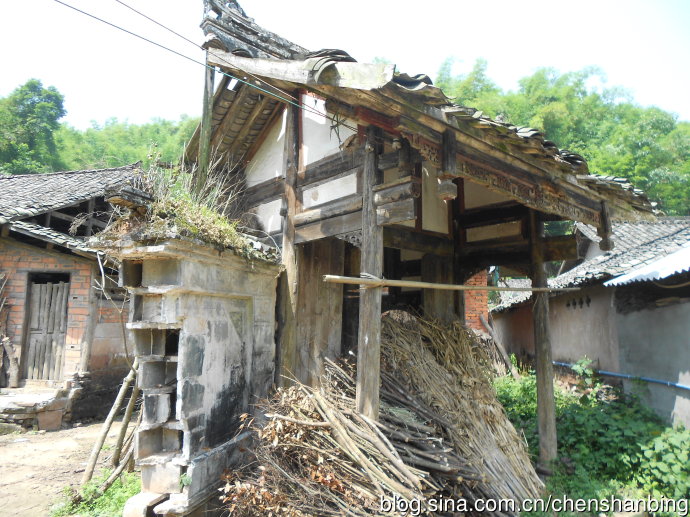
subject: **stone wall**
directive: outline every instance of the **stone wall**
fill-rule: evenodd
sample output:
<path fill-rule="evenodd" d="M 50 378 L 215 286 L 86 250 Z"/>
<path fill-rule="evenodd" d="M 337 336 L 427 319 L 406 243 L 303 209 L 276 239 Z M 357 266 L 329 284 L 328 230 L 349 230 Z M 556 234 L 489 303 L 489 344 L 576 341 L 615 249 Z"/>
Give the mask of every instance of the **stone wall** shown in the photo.
<path fill-rule="evenodd" d="M 238 461 L 245 435 L 238 435 L 241 414 L 252 412 L 252 403 L 267 395 L 273 382 L 275 369 L 275 297 L 278 266 L 266 263 L 251 263 L 230 251 L 220 252 L 211 247 L 181 240 L 173 240 L 150 246 L 133 244 L 121 250 L 121 281 L 132 293 L 129 327 L 140 364 L 138 383 L 143 392 L 143 415 L 137 438 L 136 457 L 142 473 L 142 491 L 159 494 L 168 499 L 156 506 L 156 513 L 162 515 L 187 515 L 214 494 L 224 470 Z M 138 497 L 130 501 L 127 511 L 134 515 L 146 510 L 136 505 L 148 504 L 149 498 Z"/>

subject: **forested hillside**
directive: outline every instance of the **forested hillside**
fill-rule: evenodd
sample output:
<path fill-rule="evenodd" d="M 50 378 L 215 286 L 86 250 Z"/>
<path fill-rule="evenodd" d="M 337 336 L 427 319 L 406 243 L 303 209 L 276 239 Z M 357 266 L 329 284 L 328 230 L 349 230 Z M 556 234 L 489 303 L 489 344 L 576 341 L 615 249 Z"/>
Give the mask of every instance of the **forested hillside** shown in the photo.
<path fill-rule="evenodd" d="M 517 91 L 503 91 L 486 74 L 487 62 L 478 60 L 469 74 L 457 76 L 451 74 L 453 61 L 448 59 L 439 72 L 436 85 L 459 104 L 480 109 L 490 116 L 514 124 L 537 128 L 560 147 L 583 155 L 588 161 L 590 172 L 597 174 L 625 177 L 644 190 L 670 215 L 690 215 L 690 121 L 677 121 L 675 115 L 655 107 L 642 107 L 634 103 L 629 94 L 620 88 L 602 88 L 597 86 L 604 74 L 599 69 L 592 68 L 562 74 L 553 69 L 544 68 L 520 80 Z"/>
<path fill-rule="evenodd" d="M 517 91 L 503 91 L 486 74 L 487 62 L 479 60 L 469 74 L 452 76 L 452 62 L 449 58 L 442 66 L 436 82 L 456 103 L 480 109 L 490 116 L 513 124 L 538 128 L 560 147 L 582 154 L 588 160 L 591 173 L 629 178 L 637 187 L 646 191 L 668 215 L 690 215 L 690 122 L 677 120 L 675 115 L 655 107 L 639 107 L 623 89 L 600 87 L 602 72 L 594 68 L 565 73 L 544 68 L 521 80 Z M 139 126 L 113 119 L 85 130 L 77 130 L 59 121 L 65 114 L 63 96 L 53 87 L 44 88 L 39 80 L 32 79 L 0 101 L 0 173 L 29 173 L 117 166 L 142 160 L 146 166 L 154 157 L 166 162 L 176 162 L 199 120 L 194 118 L 183 118 L 179 121 L 157 120 Z"/>

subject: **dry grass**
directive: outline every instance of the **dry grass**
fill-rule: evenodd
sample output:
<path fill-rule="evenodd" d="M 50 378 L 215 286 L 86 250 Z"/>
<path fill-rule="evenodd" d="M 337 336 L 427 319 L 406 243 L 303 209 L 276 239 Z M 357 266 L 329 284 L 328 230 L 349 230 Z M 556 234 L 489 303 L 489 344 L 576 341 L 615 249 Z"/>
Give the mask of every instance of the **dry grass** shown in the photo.
<path fill-rule="evenodd" d="M 384 320 L 382 340 L 383 362 L 380 418 L 378 424 L 355 412 L 355 367 L 342 361 L 337 364 L 327 360 L 320 388 L 314 389 L 297 383 L 289 388 L 279 390 L 273 398 L 259 405 L 267 420 L 253 427 L 257 430 L 256 463 L 228 477 L 223 494 L 231 516 L 269 515 L 306 516 L 350 515 L 355 516 L 379 515 L 379 497 L 400 497 L 424 501 L 441 497 L 462 498 L 470 502 L 478 498 L 508 498 L 519 500 L 538 496 L 543 488 L 530 463 L 524 446 L 496 399 L 487 373 L 488 357 L 469 332 L 460 327 L 444 327 L 394 311 Z"/>

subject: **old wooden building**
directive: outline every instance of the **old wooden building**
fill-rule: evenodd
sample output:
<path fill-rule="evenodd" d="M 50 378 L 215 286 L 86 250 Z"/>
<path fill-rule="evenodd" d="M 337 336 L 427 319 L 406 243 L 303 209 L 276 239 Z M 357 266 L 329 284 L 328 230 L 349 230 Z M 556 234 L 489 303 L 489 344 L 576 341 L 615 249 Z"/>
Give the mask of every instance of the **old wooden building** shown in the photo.
<path fill-rule="evenodd" d="M 59 428 L 63 415 L 79 418 L 100 415 L 114 396 L 114 388 L 126 370 L 120 310 L 95 288 L 102 282 L 102 270 L 98 263 L 97 251 L 88 246 L 87 239 L 105 227 L 113 211 L 103 198 L 107 185 L 121 185 L 132 179 L 138 168 L 138 164 L 118 168 L 7 176 L 0 176 L 0 275 L 4 276 L 5 307 L 0 316 L 0 337 L 4 346 L 0 347 L 0 388 L 9 387 L 0 398 L 0 419 L 29 426 L 34 424 L 50 429 Z M 121 293 L 118 304 L 125 309 Z"/>
<path fill-rule="evenodd" d="M 202 27 L 206 34 L 207 63 L 204 119 L 188 149 L 186 160 L 197 163 L 200 178 L 207 174 L 209 158 L 226 172 L 228 179 L 243 184 L 241 199 L 246 222 L 258 237 L 281 248 L 284 271 L 279 282 L 276 342 L 281 375 L 316 384 L 325 358 L 356 348 L 358 357 L 358 409 L 375 417 L 378 405 L 380 314 L 384 308 L 405 305 L 442 319 L 465 318 L 463 291 L 443 290 L 432 285 L 460 285 L 489 265 L 505 265 L 530 274 L 535 288 L 546 288 L 544 262 L 575 256 L 577 243 L 570 236 L 546 238 L 544 223 L 566 220 L 580 221 L 597 227 L 603 248 L 610 247 L 610 221 L 653 217 L 650 203 L 638 190 L 591 174 L 583 157 L 560 149 L 537 130 L 493 121 L 475 109 L 454 105 L 426 76 L 398 73 L 393 65 L 359 63 L 342 50 L 310 51 L 258 26 L 235 2 L 207 1 Z M 551 369 L 546 294 L 536 296 L 535 326 L 541 407 L 549 408 Z M 555 433 L 553 415 L 540 418 L 542 437 Z M 546 438 L 542 458 L 555 457 L 555 440 Z M 344 284 L 324 282 L 324 274 L 352 278 Z M 419 280 L 427 284 L 389 285 L 400 279 Z"/>

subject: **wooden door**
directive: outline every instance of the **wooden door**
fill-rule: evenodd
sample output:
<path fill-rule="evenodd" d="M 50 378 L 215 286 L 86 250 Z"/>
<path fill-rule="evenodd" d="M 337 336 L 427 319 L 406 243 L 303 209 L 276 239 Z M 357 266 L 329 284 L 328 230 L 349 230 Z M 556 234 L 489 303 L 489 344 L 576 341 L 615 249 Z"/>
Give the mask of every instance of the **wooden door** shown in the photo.
<path fill-rule="evenodd" d="M 30 283 L 29 315 L 27 319 L 29 325 L 24 346 L 24 378 L 30 380 L 60 380 L 62 375 L 66 331 L 67 327 L 67 305 L 69 290 L 69 282 Z"/>

